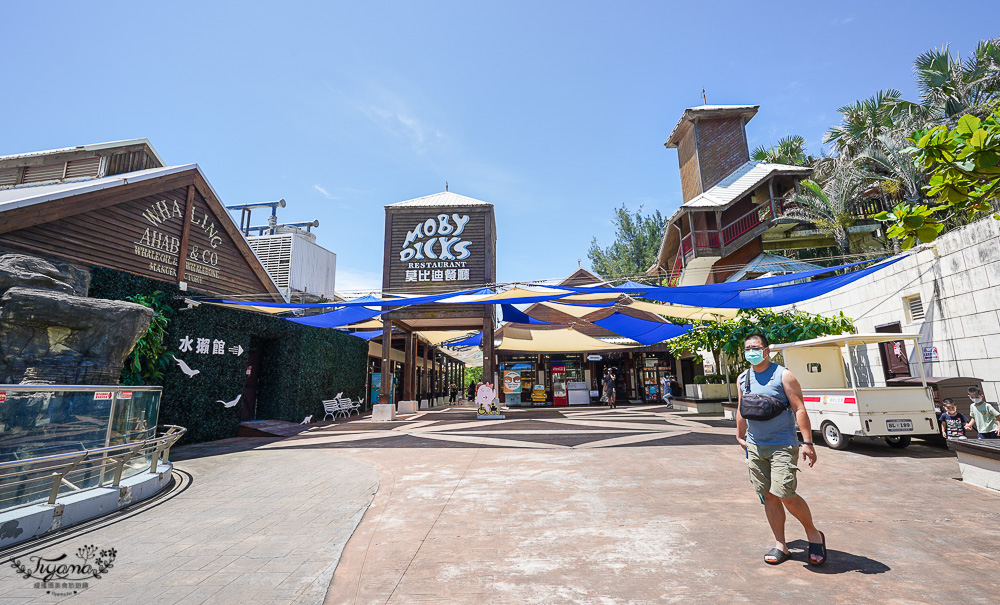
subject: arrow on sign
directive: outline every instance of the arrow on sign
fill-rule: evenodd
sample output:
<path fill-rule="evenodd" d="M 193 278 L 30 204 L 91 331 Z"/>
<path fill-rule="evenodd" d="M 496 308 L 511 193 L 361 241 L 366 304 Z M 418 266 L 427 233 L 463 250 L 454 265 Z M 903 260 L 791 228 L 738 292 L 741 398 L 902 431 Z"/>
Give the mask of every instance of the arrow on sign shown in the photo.
<path fill-rule="evenodd" d="M 229 352 L 235 355 L 240 356 L 242 355 L 244 351 L 241 346 L 237 345 L 237 346 L 228 348 Z"/>

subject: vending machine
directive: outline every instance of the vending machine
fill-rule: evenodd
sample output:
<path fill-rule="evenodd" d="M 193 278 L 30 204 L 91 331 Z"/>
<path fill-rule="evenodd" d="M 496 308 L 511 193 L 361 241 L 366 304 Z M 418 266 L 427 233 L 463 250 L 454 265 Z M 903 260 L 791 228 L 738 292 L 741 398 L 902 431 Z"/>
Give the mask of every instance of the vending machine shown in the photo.
<path fill-rule="evenodd" d="M 558 365 L 554 363 L 551 365 L 552 387 L 553 405 L 558 406 L 568 406 L 568 393 L 566 379 L 566 366 L 562 364 Z"/>

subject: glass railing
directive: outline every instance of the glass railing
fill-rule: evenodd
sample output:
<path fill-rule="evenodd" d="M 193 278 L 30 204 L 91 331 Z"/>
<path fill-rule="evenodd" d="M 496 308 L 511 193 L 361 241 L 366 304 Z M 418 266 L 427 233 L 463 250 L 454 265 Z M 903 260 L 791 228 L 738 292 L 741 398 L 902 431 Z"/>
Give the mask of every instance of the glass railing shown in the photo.
<path fill-rule="evenodd" d="M 57 494 L 107 485 L 146 471 L 153 464 L 156 447 L 147 447 L 156 436 L 161 387 L 18 385 L 0 385 L 0 466 L 6 471 L 0 475 L 0 510 L 49 500 L 48 482 L 41 474 L 32 480 L 34 473 L 58 472 L 40 460 L 63 466 L 72 464 L 53 493 Z M 114 469 L 109 476 L 108 468 Z"/>

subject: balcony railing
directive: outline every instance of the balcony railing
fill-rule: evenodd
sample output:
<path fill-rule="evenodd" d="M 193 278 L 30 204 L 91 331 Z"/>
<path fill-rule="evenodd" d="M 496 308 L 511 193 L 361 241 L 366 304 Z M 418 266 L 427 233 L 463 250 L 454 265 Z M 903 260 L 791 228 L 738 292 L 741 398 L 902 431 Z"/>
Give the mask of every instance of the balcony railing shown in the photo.
<path fill-rule="evenodd" d="M 185 428 L 166 424 L 161 435 L 124 444 L 0 463 L 0 511 L 39 503 L 56 504 L 58 496 L 101 487 L 119 487 L 122 479 L 146 472 L 156 473 L 158 468 L 169 461 L 169 450 L 186 432 Z"/>

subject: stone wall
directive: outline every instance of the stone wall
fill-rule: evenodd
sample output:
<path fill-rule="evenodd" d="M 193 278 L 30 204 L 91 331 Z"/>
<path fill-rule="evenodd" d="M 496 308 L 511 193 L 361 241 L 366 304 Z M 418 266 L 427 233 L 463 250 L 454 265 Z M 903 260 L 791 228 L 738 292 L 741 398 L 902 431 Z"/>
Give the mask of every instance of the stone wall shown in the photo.
<path fill-rule="evenodd" d="M 987 399 L 994 402 L 1000 400 L 1000 221 L 987 218 L 942 235 L 935 243 L 895 264 L 825 296 L 795 305 L 795 309 L 827 315 L 841 311 L 854 320 L 859 332 L 874 332 L 876 326 L 899 321 L 903 332 L 921 334 L 918 351 L 907 351 L 913 374 L 919 375 L 915 363 L 922 362 L 928 376 L 975 377 L 983 380 Z M 856 358 L 867 371 L 862 371 L 859 383 L 864 385 L 866 377 L 876 385 L 885 384 L 879 353 L 875 346 L 869 346 L 866 351 L 855 351 Z M 913 321 L 904 304 L 905 299 L 919 294 L 924 318 Z M 932 347 L 936 347 L 937 361 L 930 360 L 933 355 Z M 929 361 L 923 362 L 925 348 Z"/>

